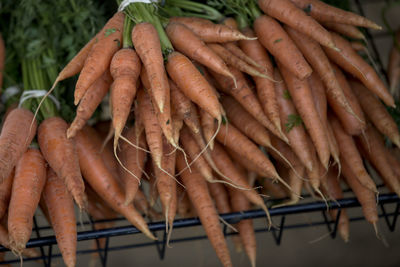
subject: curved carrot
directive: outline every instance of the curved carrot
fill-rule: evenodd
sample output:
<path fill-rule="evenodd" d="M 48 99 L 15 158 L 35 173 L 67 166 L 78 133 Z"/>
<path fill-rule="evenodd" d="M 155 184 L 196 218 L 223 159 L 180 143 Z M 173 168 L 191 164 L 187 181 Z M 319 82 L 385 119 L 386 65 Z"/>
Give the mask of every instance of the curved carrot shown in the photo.
<path fill-rule="evenodd" d="M 230 72 L 223 59 L 222 59 L 199 38 L 199 37 L 183 24 L 175 22 L 170 22 L 166 28 L 166 32 L 171 42 L 176 50 L 179 51 L 190 58 L 198 62 L 220 74 L 234 79 L 233 75 Z"/>
<path fill-rule="evenodd" d="M 228 248 L 219 223 L 219 218 L 209 193 L 206 182 L 197 169 L 193 169 L 192 173 L 186 169 L 186 165 L 183 157 L 181 153 L 178 153 L 177 158 L 177 167 L 179 171 L 183 171 L 180 176 L 183 183 L 186 187 L 186 190 L 191 201 L 197 212 L 206 233 L 217 255 L 224 266 L 232 266 Z"/>
<path fill-rule="evenodd" d="M 244 35 L 239 31 L 225 25 L 221 24 L 215 24 L 208 20 L 200 18 L 194 17 L 173 17 L 169 19 L 172 22 L 178 22 L 186 26 L 198 36 L 205 42 L 215 42 L 220 43 L 236 41 L 244 39 L 250 39 Z"/>
<path fill-rule="evenodd" d="M 52 169 L 48 167 L 46 184 L 43 191 L 43 197 L 46 204 L 51 222 L 51 224 L 56 236 L 57 242 L 64 260 L 65 265 L 70 267 L 75 266 L 76 262 L 77 233 L 73 199 L 70 195 L 62 179 L 58 177 Z"/>
<path fill-rule="evenodd" d="M 325 52 L 331 60 L 337 64 L 346 71 L 350 73 L 356 77 L 370 90 L 374 93 L 388 105 L 394 107 L 395 105 L 393 98 L 386 87 L 373 68 L 373 67 L 363 60 L 363 58 L 356 53 L 352 48 L 350 43 L 339 35 L 335 33 L 332 33 L 332 36 L 337 46 L 341 51 L 341 52 L 334 51 L 333 49 L 324 48 Z"/>
<path fill-rule="evenodd" d="M 105 166 L 99 154 L 98 154 L 96 146 L 86 133 L 85 129 L 89 127 L 87 126 L 81 131 L 75 137 L 79 160 L 82 173 L 86 180 L 97 194 L 101 195 L 105 202 L 113 209 L 126 217 L 130 223 L 134 225 L 147 236 L 151 239 L 156 239 L 149 230 L 145 221 L 132 205 L 126 206 L 124 204 L 124 197 L 122 192 L 118 185 L 118 183 Z"/>
<path fill-rule="evenodd" d="M 14 179 L 15 171 L 13 170 L 9 176 L 0 184 L 0 218 L 3 218 L 8 208 L 11 195 L 13 181 Z"/>
<path fill-rule="evenodd" d="M 357 14 L 347 11 L 341 9 L 327 4 L 319 0 L 290 0 L 300 8 L 306 11 L 308 15 L 309 15 L 318 21 L 325 22 L 332 22 L 348 24 L 356 26 L 372 28 L 373 29 L 383 29 L 379 25 Z"/>
<path fill-rule="evenodd" d="M 33 224 L 33 217 L 41 196 L 42 191 L 46 181 L 46 170 L 45 161 L 39 150 L 35 149 L 28 149 L 19 160 L 15 170 L 15 174 L 9 208 L 8 217 L 8 226 L 10 241 L 10 245 L 15 252 L 22 253 L 31 235 Z"/>
<path fill-rule="evenodd" d="M 79 167 L 79 163 L 77 153 L 75 146 L 75 141 L 72 139 L 67 139 L 66 133 L 68 125 L 61 117 L 51 117 L 41 123 L 38 130 L 38 139 L 39 145 L 44 157 L 54 171 L 56 172 L 57 176 L 64 180 L 68 190 L 71 194 L 81 210 L 86 208 L 86 196 L 84 192 L 84 185 L 81 173 Z"/>
<path fill-rule="evenodd" d="M 10 175 L 13 169 L 24 152 L 26 151 L 36 134 L 37 124 L 35 119 L 33 113 L 26 109 L 22 108 L 16 108 L 10 112 L 3 124 L 0 136 L 0 183 Z"/>
<path fill-rule="evenodd" d="M 101 77 L 96 80 L 89 88 L 88 90 L 82 98 L 76 110 L 76 115 L 73 121 L 69 127 L 67 131 L 67 138 L 71 138 L 75 136 L 76 132 L 83 128 L 86 123 L 90 118 L 93 114 L 104 98 L 109 90 L 112 80 L 109 70 L 106 70 Z"/>
<path fill-rule="evenodd" d="M 117 12 L 105 25 L 101 31 L 97 34 L 97 40 L 88 54 L 75 87 L 74 96 L 74 103 L 77 105 L 88 89 L 104 72 L 109 66 L 113 55 L 119 49 L 121 44 L 124 18 L 124 12 Z"/>
<path fill-rule="evenodd" d="M 169 93 L 170 91 L 167 76 L 165 71 L 164 64 L 159 37 L 157 31 L 151 23 L 144 22 L 146 23 L 140 23 L 135 25 L 132 30 L 132 41 L 136 51 L 140 58 L 142 63 L 148 74 L 149 79 L 152 98 L 160 113 L 164 113 L 164 107 L 169 104 L 170 98 Z"/>
<path fill-rule="evenodd" d="M 254 29 L 261 44 L 279 61 L 295 75 L 300 79 L 304 79 L 308 77 L 312 72 L 311 68 L 299 50 L 282 27 L 277 21 L 270 17 L 266 15 L 262 15 L 254 21 Z"/>

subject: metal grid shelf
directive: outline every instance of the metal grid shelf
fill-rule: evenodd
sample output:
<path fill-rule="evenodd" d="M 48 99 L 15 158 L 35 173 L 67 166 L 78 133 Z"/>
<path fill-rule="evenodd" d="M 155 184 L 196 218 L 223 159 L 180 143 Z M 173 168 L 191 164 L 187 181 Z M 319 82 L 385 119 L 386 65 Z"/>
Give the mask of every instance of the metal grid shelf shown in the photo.
<path fill-rule="evenodd" d="M 356 198 L 352 197 L 328 203 L 331 209 L 338 209 L 338 215 L 335 221 L 328 219 L 327 213 L 327 205 L 323 202 L 309 202 L 302 204 L 271 209 L 270 213 L 276 223 L 278 217 L 279 223 L 277 227 L 269 229 L 266 227 L 254 229 L 256 233 L 265 232 L 271 232 L 277 245 L 281 244 L 283 234 L 284 230 L 321 226 L 325 225 L 332 240 L 336 237 L 338 223 L 342 209 L 347 208 L 356 208 L 360 206 Z M 149 228 L 158 239 L 157 241 L 151 241 L 120 246 L 110 246 L 110 238 L 117 236 L 131 235 L 140 233 L 134 226 L 125 226 L 99 230 L 94 230 L 94 224 L 113 221 L 124 221 L 123 217 L 118 219 L 97 221 L 89 221 L 83 222 L 83 225 L 91 225 L 93 230 L 78 232 L 78 241 L 91 240 L 97 240 L 104 237 L 106 241 L 104 248 L 99 248 L 99 242 L 97 242 L 98 249 L 78 249 L 77 255 L 95 253 L 99 254 L 102 266 L 106 266 L 109 252 L 149 246 L 155 246 L 159 256 L 162 260 L 166 253 L 166 242 L 167 238 L 165 230 L 165 222 L 153 222 L 149 223 Z M 50 229 L 50 226 L 43 226 L 39 227 L 36 218 L 34 218 L 34 227 L 33 232 L 36 233 L 37 238 L 31 239 L 27 244 L 28 248 L 39 247 L 41 256 L 33 258 L 24 258 L 24 261 L 35 261 L 42 260 L 44 267 L 50 267 L 52 263 L 52 259 L 61 257 L 61 253 L 54 253 L 53 246 L 57 244 L 54 236 L 42 236 L 41 232 Z M 383 194 L 378 197 L 378 204 L 380 208 L 379 217 L 384 219 L 386 225 L 391 232 L 395 231 L 397 220 L 400 213 L 400 198 L 394 194 Z M 390 36 L 390 33 L 386 31 L 372 33 L 367 30 L 366 35 L 372 54 L 372 56 L 377 64 L 382 76 L 386 79 L 388 78 L 376 45 L 376 40 Z M 231 224 L 237 223 L 239 221 L 245 219 L 266 219 L 264 211 L 260 210 L 249 210 L 249 211 L 225 214 L 221 214 L 222 219 Z M 291 215 L 305 213 L 321 213 L 320 219 L 312 222 L 287 224 L 285 219 Z M 384 0 L 352 0 L 356 11 L 363 16 L 365 13 L 365 7 L 371 4 L 383 2 L 387 3 L 390 1 Z M 174 229 L 199 226 L 201 224 L 199 218 L 189 218 L 187 219 L 178 219 L 174 221 Z M 170 239 L 170 244 L 206 239 L 207 235 L 198 235 L 180 238 Z M 6 264 L 19 263 L 19 259 L 14 259 L 0 262 L 0 265 Z M 351 222 L 364 220 L 363 216 L 348 217 Z M 236 235 L 237 233 L 229 232 L 225 224 L 223 230 L 225 236 Z M 9 251 L 0 245 L 0 252 Z M 389 209 L 394 210 L 389 213 Z"/>

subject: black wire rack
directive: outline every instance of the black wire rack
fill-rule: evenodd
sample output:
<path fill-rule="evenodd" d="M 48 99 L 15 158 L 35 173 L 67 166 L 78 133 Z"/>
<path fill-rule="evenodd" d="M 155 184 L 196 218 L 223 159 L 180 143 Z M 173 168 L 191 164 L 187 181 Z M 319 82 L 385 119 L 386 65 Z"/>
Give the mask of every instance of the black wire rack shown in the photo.
<path fill-rule="evenodd" d="M 310 201 L 300 204 L 272 209 L 270 209 L 270 213 L 274 220 L 279 221 L 278 226 L 270 229 L 264 227 L 255 229 L 255 233 L 266 232 L 271 232 L 276 244 L 280 245 L 282 240 L 283 232 L 287 230 L 320 226 L 326 226 L 328 233 L 333 240 L 336 236 L 338 223 L 342 209 L 359 208 L 360 205 L 356 198 L 350 197 L 327 203 L 330 209 L 337 209 L 338 212 L 335 220 L 329 219 L 327 213 L 327 205 L 323 202 Z M 98 230 L 94 230 L 94 225 L 99 223 L 110 222 L 127 222 L 122 218 L 117 219 L 96 221 L 89 220 L 81 224 L 91 226 L 93 230 L 77 232 L 78 241 L 93 240 L 97 240 L 97 249 L 78 249 L 77 254 L 80 255 L 85 254 L 98 253 L 102 266 L 106 267 L 109 252 L 131 249 L 141 247 L 155 246 L 160 259 L 164 259 L 166 252 L 167 238 L 165 222 L 152 222 L 148 224 L 149 228 L 158 239 L 157 241 L 151 241 L 115 246 L 110 245 L 110 239 L 117 236 L 133 235 L 141 232 L 133 226 L 124 226 Z M 60 253 L 54 251 L 53 246 L 57 244 L 55 236 L 43 236 L 42 232 L 52 228 L 49 226 L 39 226 L 37 219 L 34 217 L 34 226 L 33 231 L 37 237 L 32 239 L 27 244 L 27 248 L 39 248 L 41 256 L 29 258 L 23 258 L 24 261 L 41 261 L 45 267 L 50 267 L 53 259 L 61 257 Z M 389 231 L 394 232 L 396 227 L 397 219 L 400 213 L 400 200 L 398 196 L 394 194 L 383 194 L 378 197 L 379 213 L 379 217 L 383 219 Z M 380 53 L 377 48 L 376 40 L 390 36 L 389 32 L 385 31 L 373 33 L 367 30 L 366 35 L 371 52 L 374 59 L 383 78 L 387 80 L 387 76 Z M 228 223 L 233 224 L 245 219 L 267 219 L 263 210 L 248 210 L 250 211 L 222 214 L 219 216 Z M 290 224 L 286 222 L 287 217 L 297 214 L 304 214 L 307 213 L 321 213 L 320 217 L 312 222 L 302 223 L 294 223 Z M 173 226 L 174 229 L 199 226 L 201 224 L 199 218 L 175 219 Z M 375 0 L 353 0 L 352 3 L 358 13 L 365 16 L 365 8 L 367 5 L 381 2 L 389 3 L 389 1 Z M 173 238 L 169 241 L 171 244 L 206 239 L 206 235 L 193 235 L 180 238 Z M 228 230 L 228 226 L 224 225 L 223 232 L 225 236 L 236 235 L 237 233 Z M 350 222 L 365 220 L 363 216 L 350 216 L 349 212 L 349 218 Z M 11 259 L 13 260 L 0 261 L 0 265 L 6 264 L 19 263 L 20 259 Z M 105 238 L 104 246 L 101 249 L 99 239 Z M 0 252 L 9 251 L 0 245 Z"/>

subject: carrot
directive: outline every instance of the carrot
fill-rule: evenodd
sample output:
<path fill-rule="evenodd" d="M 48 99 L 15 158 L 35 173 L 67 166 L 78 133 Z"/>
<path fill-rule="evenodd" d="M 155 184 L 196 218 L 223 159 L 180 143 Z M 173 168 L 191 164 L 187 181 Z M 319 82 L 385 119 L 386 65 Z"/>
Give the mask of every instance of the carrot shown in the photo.
<path fill-rule="evenodd" d="M 354 39 L 358 39 L 365 40 L 366 38 L 362 32 L 355 26 L 341 23 L 331 22 L 325 22 L 321 24 L 326 28 L 335 32 Z"/>
<path fill-rule="evenodd" d="M 216 208 L 219 214 L 229 213 L 232 212 L 231 209 L 229 201 L 228 193 L 226 189 L 223 184 L 217 183 L 207 183 L 208 189 L 213 200 L 214 200 Z"/>
<path fill-rule="evenodd" d="M 233 75 L 230 72 L 224 61 L 193 32 L 189 28 L 184 25 L 180 23 L 174 22 L 170 22 L 166 28 L 166 32 L 169 38 L 175 49 L 185 55 L 194 60 L 195 60 L 220 74 L 234 79 Z"/>
<path fill-rule="evenodd" d="M 279 68 L 286 83 L 292 99 L 294 104 L 302 119 L 314 145 L 315 145 L 318 156 L 324 168 L 327 169 L 329 161 L 330 154 L 329 143 L 326 131 L 322 124 L 318 114 L 316 110 L 311 91 L 307 81 L 302 81 L 298 79 L 291 73 L 279 63 L 278 64 Z"/>
<path fill-rule="evenodd" d="M 240 71 L 236 69 L 231 67 L 231 72 L 235 75 L 237 82 L 237 88 L 234 87 L 232 81 L 227 79 L 221 75 L 218 74 L 210 70 L 211 73 L 220 85 L 224 93 L 230 94 L 232 96 L 258 121 L 265 127 L 277 136 L 281 138 L 285 141 L 287 140 L 285 136 L 277 130 L 275 126 L 272 123 L 267 117 L 263 111 L 262 107 L 254 93 L 251 89 L 244 76 Z"/>
<path fill-rule="evenodd" d="M 299 50 L 285 31 L 276 20 L 266 15 L 262 15 L 254 21 L 254 29 L 258 37 L 261 44 L 279 61 L 295 75 L 300 79 L 304 79 L 308 77 L 312 72 L 311 68 Z"/>
<path fill-rule="evenodd" d="M 170 229 L 172 229 L 173 217 L 171 219 L 169 210 L 171 207 L 171 203 L 174 195 L 176 195 L 176 188 L 177 186 L 175 181 L 170 175 L 174 176 L 175 174 L 176 153 L 172 146 L 168 144 L 164 137 L 163 142 L 163 150 L 164 154 L 162 160 L 162 167 L 165 171 L 169 173 L 169 175 L 157 168 L 155 168 L 156 184 L 157 189 L 159 194 L 163 210 L 165 217 L 166 225 L 168 225 Z"/>
<path fill-rule="evenodd" d="M 352 41 L 351 44 L 352 48 L 357 52 L 365 52 L 366 54 L 367 49 L 365 45 L 361 42 L 357 41 Z"/>
<path fill-rule="evenodd" d="M 1 92 L 3 81 L 3 76 L 5 61 L 5 53 L 6 53 L 4 41 L 0 32 L 0 92 Z"/>
<path fill-rule="evenodd" d="M 132 103 L 136 95 L 137 87 L 137 82 L 141 71 L 141 64 L 139 58 L 134 50 L 129 48 L 124 48 L 115 53 L 111 61 L 110 68 L 110 72 L 114 80 L 111 89 L 111 98 L 112 120 L 114 131 L 114 153 L 116 153 L 119 138 L 125 125 L 131 110 Z"/>
<path fill-rule="evenodd" d="M 353 25 L 357 26 L 370 28 L 379 30 L 383 28 L 371 21 L 357 14 L 337 8 L 333 6 L 327 4 L 319 0 L 291 0 L 295 5 L 302 9 L 306 11 L 306 13 L 318 21 L 323 22 L 333 22 Z"/>
<path fill-rule="evenodd" d="M 180 176 L 182 181 L 185 186 L 189 197 L 196 210 L 207 235 L 215 251 L 223 266 L 232 266 L 228 248 L 221 229 L 218 216 L 208 190 L 206 182 L 202 176 L 196 168 L 193 168 L 192 173 L 186 169 L 186 165 L 181 153 L 178 153 L 177 158 L 177 167 L 179 171 L 183 171 Z"/>
<path fill-rule="evenodd" d="M 124 206 L 124 196 L 115 179 L 104 165 L 95 145 L 85 132 L 86 127 L 75 136 L 77 146 L 79 161 L 82 173 L 86 180 L 90 184 L 97 194 L 101 195 L 105 202 L 116 211 L 123 215 L 134 225 L 147 236 L 152 239 L 156 239 L 149 230 L 145 221 L 135 209 L 131 206 Z"/>
<path fill-rule="evenodd" d="M 279 109 L 275 94 L 274 83 L 269 79 L 262 78 L 258 77 L 253 77 L 256 85 L 257 93 L 258 98 L 266 115 L 270 119 L 273 124 L 280 132 L 282 131 L 281 126 L 279 113 Z M 258 40 L 240 40 L 239 43 L 240 48 L 251 58 L 259 65 L 263 68 L 265 73 L 270 77 L 273 77 L 273 67 L 270 59 L 265 49 Z M 252 37 L 256 37 L 254 32 L 251 28 L 247 27 L 241 30 L 247 36 Z"/>
<path fill-rule="evenodd" d="M 10 175 L 13 169 L 22 155 L 27 149 L 36 134 L 37 124 L 33 114 L 29 110 L 22 108 L 16 108 L 10 112 L 3 124 L 0 136 L 0 184 Z"/>
<path fill-rule="evenodd" d="M 216 131 L 216 129 L 214 121 L 215 120 L 209 113 L 202 109 L 199 109 L 201 125 L 204 136 L 206 142 L 209 143 L 211 151 L 213 149 L 214 143 L 213 137 Z"/>
<path fill-rule="evenodd" d="M 84 192 L 84 185 L 81 173 L 79 167 L 79 163 L 77 153 L 75 146 L 75 140 L 66 138 L 66 132 L 68 128 L 68 124 L 60 117 L 51 117 L 41 123 L 38 129 L 38 142 L 44 157 L 54 171 L 56 172 L 57 176 L 64 180 L 68 190 L 71 194 L 81 210 L 85 208 L 86 202 L 86 196 Z"/>
<path fill-rule="evenodd" d="M 190 217 L 191 211 L 191 204 L 187 194 L 183 187 L 179 186 L 177 188 L 177 214 L 184 218 Z"/>
<path fill-rule="evenodd" d="M 223 46 L 230 52 L 238 58 L 247 64 L 255 68 L 257 68 L 263 70 L 263 66 L 259 64 L 249 56 L 240 48 L 235 44 L 230 42 L 231 43 L 224 43 Z M 249 41 L 253 41 L 251 40 L 243 40 L 244 42 Z M 241 42 L 243 41 L 239 41 L 239 43 Z"/>
<path fill-rule="evenodd" d="M 385 155 L 386 159 L 391 166 L 391 167 L 398 179 L 400 179 L 400 163 L 395 153 L 395 149 L 392 148 L 392 149 L 386 147 L 385 151 L 386 151 Z"/>
<path fill-rule="evenodd" d="M 387 136 L 396 146 L 400 147 L 400 135 L 395 121 L 388 112 L 385 107 L 370 91 L 366 89 L 364 85 L 356 81 L 351 81 L 350 84 L 354 92 L 357 96 L 364 112 L 366 113 L 368 117 L 381 133 Z"/>
<path fill-rule="evenodd" d="M 164 107 L 169 104 L 169 86 L 167 76 L 165 71 L 164 64 L 159 37 L 157 31 L 151 23 L 146 22 L 137 24 L 133 27 L 132 34 L 132 41 L 136 51 L 139 56 L 144 67 L 148 73 L 150 84 L 151 96 L 160 113 L 164 113 Z"/>
<path fill-rule="evenodd" d="M 57 242 L 64 260 L 65 266 L 75 266 L 76 262 L 77 233 L 73 200 L 66 188 L 62 179 L 58 177 L 54 171 L 48 167 L 46 184 L 43 190 L 43 197 L 50 215 L 51 224 L 56 236 Z"/>
<path fill-rule="evenodd" d="M 0 184 L 0 218 L 3 218 L 4 214 L 5 215 L 8 208 L 9 202 L 11 197 L 11 193 L 13 181 L 14 179 L 15 171 L 13 170 L 9 176 Z"/>
<path fill-rule="evenodd" d="M 397 90 L 398 86 L 400 82 L 400 50 L 397 44 L 399 44 L 400 42 L 400 29 L 396 32 L 396 37 L 393 42 L 393 46 L 392 47 L 389 55 L 389 59 L 387 68 L 387 72 L 390 86 L 390 91 L 393 96 Z"/>
<path fill-rule="evenodd" d="M 198 36 L 205 42 L 211 42 L 222 43 L 235 41 L 248 39 L 250 39 L 241 33 L 241 32 L 237 30 L 222 24 L 215 24 L 208 20 L 200 18 L 194 17 L 173 17 L 169 19 L 172 22 L 177 22 L 182 24 L 189 28 L 193 32 Z"/>
<path fill-rule="evenodd" d="M 146 153 L 142 150 L 136 148 L 125 142 L 121 146 L 120 151 L 121 159 L 122 163 L 131 173 L 127 172 L 125 169 L 119 167 L 121 178 L 123 182 L 125 190 L 125 205 L 127 205 L 133 201 L 139 186 L 139 182 L 142 176 L 145 162 L 146 160 Z M 141 133 L 137 138 L 136 131 L 138 126 L 136 123 L 135 126 L 128 129 L 125 134 L 126 139 L 132 143 L 142 148 L 146 148 L 145 136 Z M 131 174 L 132 173 L 139 179 L 133 178 Z"/>
<path fill-rule="evenodd" d="M 231 52 L 223 46 L 215 43 L 211 43 L 207 45 L 210 49 L 211 49 L 228 64 L 240 70 L 241 71 L 250 75 L 265 78 L 269 78 L 268 76 L 264 74 L 259 71 L 254 67 L 250 65 L 246 62 Z"/>
<path fill-rule="evenodd" d="M 358 99 L 351 88 L 349 83 L 345 76 L 338 66 L 333 64 L 332 66 L 335 72 L 336 79 L 339 83 L 350 106 L 356 116 L 352 115 L 345 111 L 337 101 L 328 94 L 328 101 L 330 106 L 340 121 L 347 133 L 351 135 L 358 135 L 362 133 L 366 128 L 366 120 L 362 109 Z"/>
<path fill-rule="evenodd" d="M 97 35 L 95 43 L 86 58 L 83 68 L 82 68 L 77 82 L 75 87 L 74 96 L 74 104 L 77 105 L 88 89 L 104 72 L 109 66 L 114 53 L 120 48 L 122 37 L 124 17 L 124 12 L 117 12 L 105 25 L 101 31 Z"/>
<path fill-rule="evenodd" d="M 76 115 L 73 121 L 69 127 L 67 131 L 67 138 L 71 138 L 75 136 L 76 132 L 83 128 L 86 123 L 94 113 L 96 109 L 100 104 L 107 93 L 112 82 L 112 78 L 108 69 L 89 87 L 89 89 L 82 98 L 76 110 Z"/>
<path fill-rule="evenodd" d="M 349 185 L 351 189 L 354 193 L 358 201 L 360 202 L 365 219 L 376 227 L 376 223 L 378 222 L 378 215 L 376 201 L 374 193 L 365 187 L 360 184 L 359 179 L 348 164 L 347 162 L 342 162 L 342 167 L 343 175 L 347 184 Z"/>
<path fill-rule="evenodd" d="M 256 266 L 256 240 L 253 222 L 250 218 L 246 220 L 242 220 L 237 223 L 237 227 L 239 232 L 240 239 L 243 245 L 245 251 L 248 256 L 252 266 Z M 230 201 L 232 208 L 233 212 L 240 212 L 250 210 L 250 204 L 243 191 L 237 190 L 239 189 L 229 188 Z"/>
<path fill-rule="evenodd" d="M 311 65 L 315 71 L 320 77 L 326 87 L 326 93 L 328 97 L 336 101 L 339 106 L 340 106 L 351 115 L 355 112 L 349 104 L 343 91 L 344 91 L 335 76 L 334 70 L 326 55 L 321 47 L 318 43 L 307 36 L 297 31 L 292 28 L 285 26 L 285 29 L 289 35 L 293 40 L 304 56 Z"/>
<path fill-rule="evenodd" d="M 394 100 L 380 78 L 378 76 L 373 67 L 363 60 L 363 58 L 356 53 L 352 48 L 350 43 L 339 35 L 335 33 L 332 33 L 332 36 L 336 44 L 341 51 L 342 52 L 338 52 L 331 49 L 324 48 L 325 52 L 331 60 L 337 64 L 346 71 L 350 73 L 356 77 L 370 90 L 374 93 L 381 99 L 389 106 L 395 107 Z"/>
<path fill-rule="evenodd" d="M 339 146 L 341 163 L 343 164 L 344 162 L 350 166 L 351 166 L 357 176 L 357 178 L 362 185 L 370 190 L 375 193 L 378 192 L 375 184 L 365 169 L 363 164 L 362 159 L 358 151 L 355 143 L 352 137 L 345 132 L 337 118 L 333 116 L 330 116 L 329 119 L 333 129 L 335 137 Z"/>
<path fill-rule="evenodd" d="M 396 174 L 392 168 L 385 155 L 386 151 L 383 138 L 375 128 L 370 124 L 365 133 L 364 137 L 359 137 L 358 139 L 360 142 L 363 149 L 362 150 L 368 159 L 374 166 L 378 171 L 383 180 L 396 194 L 400 195 L 400 180 L 396 176 Z"/>
<path fill-rule="evenodd" d="M 8 225 L 10 241 L 10 245 L 15 252 L 21 254 L 31 235 L 34 213 L 38 205 L 42 191 L 46 181 L 46 172 L 45 161 L 39 150 L 35 149 L 28 149 L 19 160 L 15 170 L 15 175 L 13 183 L 8 215 Z"/>
<path fill-rule="evenodd" d="M 243 157 L 242 155 L 238 154 L 233 150 L 228 147 L 225 146 L 224 148 L 227 153 L 228 151 L 229 156 L 232 158 L 236 165 L 246 169 L 257 174 L 262 177 L 266 177 L 265 174 L 265 172 L 262 167 L 259 166 L 255 163 L 248 159 Z M 224 143 L 221 144 L 224 145 Z"/>
<path fill-rule="evenodd" d="M 225 113 L 210 85 L 196 68 L 190 61 L 188 58 L 178 52 L 174 52 L 168 55 L 168 61 L 166 67 L 167 71 L 171 78 L 177 85 L 180 90 L 191 100 L 211 115 L 220 122 L 222 121 L 222 117 Z"/>
<path fill-rule="evenodd" d="M 155 112 L 151 103 L 150 96 L 142 89 L 140 89 L 137 94 L 140 112 L 141 116 L 143 116 L 143 122 L 145 130 L 146 137 L 147 143 L 151 152 L 152 157 L 157 167 L 161 168 L 161 161 L 163 152 L 162 139 L 162 132 L 157 119 Z"/>
<path fill-rule="evenodd" d="M 343 193 L 338 180 L 336 174 L 330 169 L 327 174 L 322 187 L 324 194 L 329 196 L 330 199 L 335 200 L 343 198 Z M 347 243 L 349 240 L 349 219 L 346 210 L 342 208 L 341 210 L 340 217 L 338 222 L 337 229 L 342 239 Z M 329 213 L 332 219 L 336 222 L 338 214 L 338 209 L 329 209 Z"/>

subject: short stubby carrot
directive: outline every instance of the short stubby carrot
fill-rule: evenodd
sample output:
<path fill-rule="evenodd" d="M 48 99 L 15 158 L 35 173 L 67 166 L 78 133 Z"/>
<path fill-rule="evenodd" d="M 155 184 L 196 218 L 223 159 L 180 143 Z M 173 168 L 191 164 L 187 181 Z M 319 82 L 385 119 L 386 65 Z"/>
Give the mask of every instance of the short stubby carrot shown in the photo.
<path fill-rule="evenodd" d="M 121 47 L 124 17 L 124 12 L 117 12 L 105 25 L 101 31 L 97 34 L 97 40 L 90 51 L 85 61 L 85 63 L 81 71 L 75 87 L 74 96 L 74 103 L 77 105 L 88 89 L 109 67 L 113 55 Z"/>
<path fill-rule="evenodd" d="M 318 156 L 323 166 L 326 170 L 328 168 L 330 153 L 329 142 L 327 136 L 326 130 L 323 125 L 316 110 L 311 91 L 309 86 L 307 80 L 301 81 L 279 62 L 278 61 L 278 66 L 287 85 L 288 90 L 295 106 L 301 117 L 310 136 L 312 141 L 315 146 Z"/>
<path fill-rule="evenodd" d="M 331 60 L 337 64 L 346 71 L 350 73 L 359 79 L 364 85 L 381 99 L 385 102 L 386 105 L 393 107 L 395 106 L 394 100 L 390 93 L 371 65 L 370 65 L 360 56 L 352 49 L 350 42 L 349 42 L 339 35 L 335 33 L 332 33 L 332 36 L 337 46 L 341 51 L 341 52 L 334 51 L 333 49 L 325 48 L 324 49 L 325 52 Z"/>
<path fill-rule="evenodd" d="M 73 121 L 69 127 L 67 131 L 67 138 L 71 138 L 75 136 L 76 132 L 83 128 L 86 123 L 91 117 L 106 95 L 109 90 L 110 86 L 112 82 L 112 78 L 109 70 L 106 70 L 89 88 L 88 90 L 82 98 L 76 110 L 76 115 Z"/>
<path fill-rule="evenodd" d="M 157 31 L 151 23 L 144 22 L 146 23 L 140 23 L 135 25 L 132 30 L 132 39 L 136 52 L 139 56 L 144 67 L 147 71 L 151 89 L 152 98 L 161 113 L 164 113 L 164 107 L 169 104 L 170 91 L 169 87 L 168 80 L 164 66 L 164 62 L 159 37 Z"/>
<path fill-rule="evenodd" d="M 7 178 L 0 184 L 0 220 L 5 215 L 8 208 L 9 203 L 11 195 L 13 181 L 14 179 L 15 171 L 13 170 Z"/>
<path fill-rule="evenodd" d="M 230 72 L 224 61 L 211 49 L 194 33 L 188 28 L 184 25 L 180 23 L 174 22 L 170 22 L 166 28 L 166 32 L 169 38 L 175 49 L 190 58 L 198 62 L 222 75 L 233 78 L 233 76 Z"/>
<path fill-rule="evenodd" d="M 167 65 L 166 66 L 168 73 L 173 81 L 177 84 L 178 88 L 190 99 L 220 122 L 225 114 L 211 86 L 186 56 L 178 52 L 173 52 L 168 57 Z"/>
<path fill-rule="evenodd" d="M 32 112 L 23 108 L 16 108 L 10 112 L 3 124 L 0 136 L 0 183 L 10 175 L 13 169 L 24 152 L 25 152 L 35 136 L 36 135 L 37 123 Z"/>
<path fill-rule="evenodd" d="M 262 15 L 255 20 L 254 25 L 254 29 L 261 44 L 278 60 L 295 75 L 300 79 L 304 79 L 308 77 L 312 72 L 311 68 L 299 50 L 285 31 L 282 27 L 277 21 L 270 17 L 266 15 Z"/>
<path fill-rule="evenodd" d="M 173 22 L 178 22 L 184 25 L 194 32 L 198 36 L 205 42 L 215 42 L 219 43 L 230 42 L 246 39 L 250 39 L 244 35 L 239 31 L 237 30 L 222 24 L 215 24 L 208 20 L 200 18 L 194 17 L 173 17 L 169 20 Z"/>
<path fill-rule="evenodd" d="M 76 262 L 77 233 L 73 199 L 69 193 L 62 179 L 58 177 L 52 169 L 48 167 L 46 184 L 43 191 L 43 196 L 49 215 L 51 221 L 51 225 L 55 233 L 58 245 L 64 260 L 65 265 L 69 267 L 75 266 Z"/>
<path fill-rule="evenodd" d="M 137 210 L 132 205 L 124 206 L 124 196 L 115 178 L 111 174 L 105 166 L 96 146 L 85 132 L 85 128 L 90 128 L 87 125 L 82 131 L 78 132 L 75 138 L 79 158 L 79 162 L 82 173 L 86 180 L 97 194 L 102 196 L 105 202 L 116 211 L 120 213 L 127 218 L 127 220 L 135 226 L 147 236 L 151 239 L 156 239 L 149 230 L 146 222 Z"/>
<path fill-rule="evenodd" d="M 45 161 L 39 150 L 35 149 L 28 149 L 19 160 L 16 168 L 9 207 L 8 218 L 8 226 L 10 241 L 10 245 L 13 250 L 20 254 L 25 247 L 31 235 L 33 224 L 33 217 L 41 196 L 46 180 L 46 170 Z"/>
<path fill-rule="evenodd" d="M 41 151 L 44 157 L 54 171 L 56 172 L 57 176 L 64 180 L 68 190 L 81 210 L 85 209 L 86 201 L 86 196 L 84 192 L 84 184 L 79 166 L 78 156 L 75 145 L 75 140 L 67 138 L 66 133 L 69 125 L 60 117 L 51 117 L 41 123 L 38 130 L 38 140 Z"/>
<path fill-rule="evenodd" d="M 183 171 L 180 176 L 183 183 L 186 187 L 186 190 L 191 201 L 197 212 L 206 233 L 214 249 L 223 266 L 232 266 L 229 251 L 219 222 L 219 218 L 208 190 L 206 182 L 197 169 L 193 168 L 192 173 L 187 169 L 185 170 L 186 166 L 182 153 L 177 153 L 177 167 L 178 171 Z"/>
<path fill-rule="evenodd" d="M 364 85 L 357 81 L 350 81 L 350 85 L 354 92 L 357 96 L 361 105 L 363 110 L 378 130 L 390 139 L 396 146 L 400 147 L 400 136 L 398 128 L 396 123 L 383 104 L 377 99 L 373 93 L 366 89 Z"/>
<path fill-rule="evenodd" d="M 290 0 L 300 8 L 306 11 L 306 13 L 318 21 L 325 22 L 331 22 L 342 23 L 362 27 L 366 27 L 374 29 L 383 29 L 379 25 L 357 14 L 347 11 L 325 3 L 319 0 Z"/>
<path fill-rule="evenodd" d="M 111 104 L 112 120 L 114 131 L 114 150 L 116 150 L 119 138 L 125 125 L 131 110 L 132 103 L 136 95 L 138 78 L 141 72 L 141 65 L 140 60 L 135 51 L 129 48 L 119 50 L 115 53 L 111 61 L 110 68 L 110 72 L 114 80 L 111 87 Z"/>

